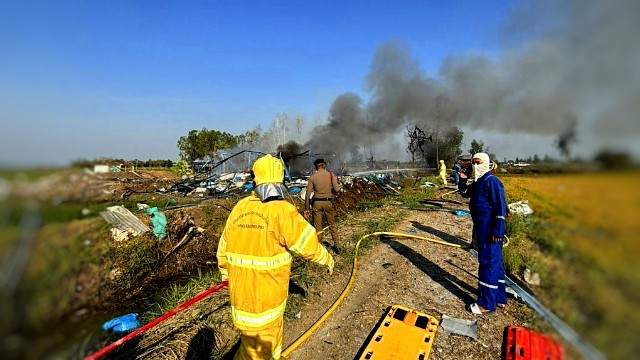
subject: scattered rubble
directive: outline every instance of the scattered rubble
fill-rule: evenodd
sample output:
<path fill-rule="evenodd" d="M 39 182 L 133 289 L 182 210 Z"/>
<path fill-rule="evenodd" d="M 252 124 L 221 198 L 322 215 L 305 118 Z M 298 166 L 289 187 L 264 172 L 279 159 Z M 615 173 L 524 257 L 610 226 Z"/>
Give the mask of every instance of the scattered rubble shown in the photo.
<path fill-rule="evenodd" d="M 116 241 L 122 241 L 127 239 L 131 236 L 137 236 L 150 230 L 149 227 L 146 225 L 127 209 L 123 206 L 119 205 L 109 207 L 104 211 L 99 214 L 108 222 L 115 226 L 111 230 L 112 235 Z"/>
<path fill-rule="evenodd" d="M 533 210 L 532 209 L 529 205 L 528 200 L 522 200 L 524 201 L 520 201 L 508 204 L 508 207 L 511 213 L 527 216 L 533 214 Z"/>
<path fill-rule="evenodd" d="M 525 282 L 529 285 L 536 286 L 540 286 L 541 282 L 540 277 L 538 273 L 533 273 L 529 268 L 525 268 L 523 272 L 523 278 Z"/>

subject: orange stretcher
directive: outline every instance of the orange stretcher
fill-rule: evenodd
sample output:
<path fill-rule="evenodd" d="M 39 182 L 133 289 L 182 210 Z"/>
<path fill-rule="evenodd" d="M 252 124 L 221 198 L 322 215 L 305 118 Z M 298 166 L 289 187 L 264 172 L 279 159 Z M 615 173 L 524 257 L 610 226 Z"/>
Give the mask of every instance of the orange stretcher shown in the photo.
<path fill-rule="evenodd" d="M 429 315 L 398 305 L 395 305 L 390 308 L 374 334 L 370 339 L 367 344 L 359 359 L 368 360 L 389 360 L 393 359 L 412 360 L 424 360 L 428 359 L 439 323 L 437 319 Z"/>
<path fill-rule="evenodd" d="M 514 326 L 508 326 L 505 331 L 505 341 L 503 344 L 503 359 L 508 360 L 564 360 L 564 353 L 562 349 L 553 339 L 522 327 Z"/>

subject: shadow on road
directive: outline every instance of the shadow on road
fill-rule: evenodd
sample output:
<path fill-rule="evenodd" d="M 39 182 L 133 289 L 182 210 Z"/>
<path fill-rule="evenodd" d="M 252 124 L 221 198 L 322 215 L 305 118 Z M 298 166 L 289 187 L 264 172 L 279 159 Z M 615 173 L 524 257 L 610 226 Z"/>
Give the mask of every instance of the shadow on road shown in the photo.
<path fill-rule="evenodd" d="M 476 288 L 457 278 L 436 264 L 415 251 L 409 247 L 403 244 L 389 238 L 383 236 L 382 242 L 390 246 L 395 251 L 409 260 L 409 261 L 455 296 L 462 300 L 466 304 L 474 302 L 475 298 Z"/>
<path fill-rule="evenodd" d="M 412 226 L 417 229 L 428 233 L 453 244 L 465 246 L 469 245 L 469 242 L 465 241 L 466 240 L 460 238 L 441 231 L 432 227 L 424 225 L 416 221 L 411 221 Z"/>

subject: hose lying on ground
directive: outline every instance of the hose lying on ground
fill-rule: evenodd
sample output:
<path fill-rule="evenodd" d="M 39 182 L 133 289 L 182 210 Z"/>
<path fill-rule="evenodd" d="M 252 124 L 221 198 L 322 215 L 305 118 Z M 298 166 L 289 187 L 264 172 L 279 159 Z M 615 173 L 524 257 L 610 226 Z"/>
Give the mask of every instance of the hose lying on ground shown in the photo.
<path fill-rule="evenodd" d="M 304 333 L 283 351 L 281 356 L 284 360 L 288 356 L 307 340 L 341 304 L 354 283 L 357 270 L 358 258 L 358 252 L 361 242 L 366 239 L 373 236 L 388 236 L 403 237 L 426 240 L 443 245 L 465 249 L 468 247 L 456 244 L 454 244 L 440 240 L 402 233 L 386 232 L 374 232 L 366 235 L 360 238 L 357 243 L 355 249 L 354 262 L 352 268 L 351 276 L 347 285 L 339 297 L 321 317 L 316 323 L 315 323 Z"/>
<path fill-rule="evenodd" d="M 86 357 L 85 360 L 93 360 L 101 358 L 116 348 L 132 339 L 138 335 L 154 327 L 165 320 L 175 315 L 179 312 L 189 307 L 212 294 L 213 293 L 225 287 L 228 283 L 226 280 L 217 285 L 201 293 L 184 303 L 171 310 L 142 327 L 136 330 L 96 352 Z"/>
<path fill-rule="evenodd" d="M 445 199 L 445 196 L 447 196 L 458 192 L 457 188 L 456 190 L 450 191 L 441 195 L 440 198 L 445 201 L 454 203 L 462 205 L 466 204 L 465 202 L 449 199 Z"/>
<path fill-rule="evenodd" d="M 404 233 L 386 232 L 375 232 L 363 236 L 358 241 L 355 248 L 354 262 L 352 268 L 351 276 L 347 285 L 339 297 L 323 315 L 304 333 L 282 352 L 282 358 L 284 359 L 306 341 L 340 305 L 350 290 L 355 280 L 358 262 L 358 252 L 361 242 L 366 239 L 373 236 L 380 236 L 401 237 L 425 240 L 447 246 L 464 249 L 468 249 L 469 246 L 450 243 L 446 241 L 414 235 Z M 152 328 L 167 319 L 207 297 L 213 293 L 227 286 L 228 282 L 224 281 L 219 284 L 203 292 L 186 302 L 169 311 L 151 322 L 85 358 L 85 360 L 95 360 L 101 358 L 121 345 Z"/>
<path fill-rule="evenodd" d="M 601 360 L 606 358 L 601 353 L 549 310 L 544 307 L 535 297 L 521 288 L 506 275 L 507 285 L 515 291 L 529 306 L 546 320 L 559 332 L 562 337 L 574 346 L 586 358 L 590 360 Z M 323 315 L 304 333 L 282 352 L 282 358 L 285 359 L 311 336 L 337 308 L 342 302 L 351 288 L 354 282 L 357 270 L 358 250 L 361 242 L 367 238 L 380 235 L 421 239 L 448 246 L 455 247 L 467 250 L 471 247 L 450 243 L 445 241 L 401 233 L 385 232 L 375 232 L 364 236 L 360 238 L 356 245 L 353 265 L 350 279 L 347 285 L 339 297 Z M 477 258 L 477 252 L 474 250 L 470 250 L 471 254 Z M 505 247 L 510 240 L 505 235 Z"/>

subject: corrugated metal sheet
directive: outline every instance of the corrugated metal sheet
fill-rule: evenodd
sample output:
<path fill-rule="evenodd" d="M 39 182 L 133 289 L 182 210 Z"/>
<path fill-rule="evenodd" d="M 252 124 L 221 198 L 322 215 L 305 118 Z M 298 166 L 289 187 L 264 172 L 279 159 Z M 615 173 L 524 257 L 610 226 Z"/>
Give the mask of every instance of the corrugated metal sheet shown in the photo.
<path fill-rule="evenodd" d="M 134 235 L 147 232 L 151 229 L 146 225 L 127 209 L 122 206 L 113 206 L 107 208 L 107 210 L 100 213 L 100 214 L 106 221 L 123 231 L 133 231 Z"/>

